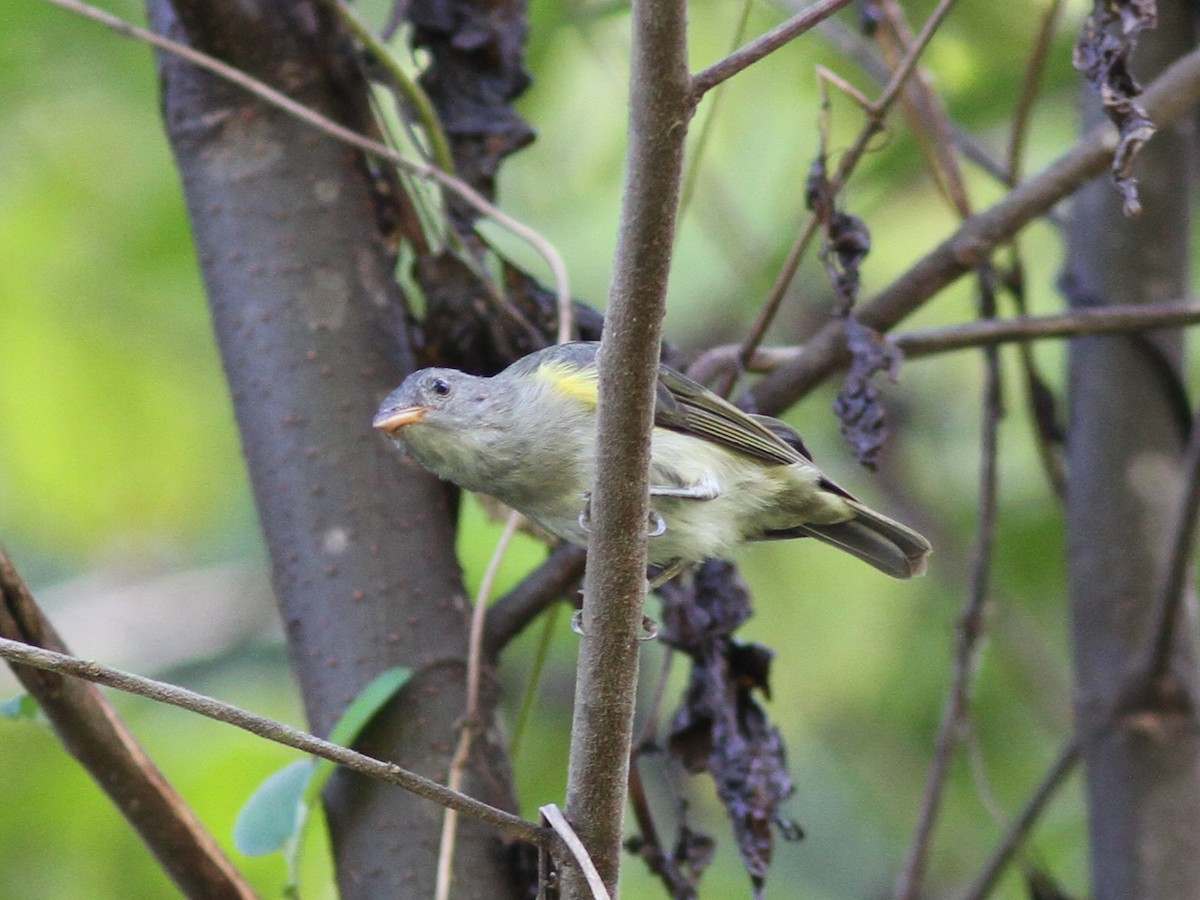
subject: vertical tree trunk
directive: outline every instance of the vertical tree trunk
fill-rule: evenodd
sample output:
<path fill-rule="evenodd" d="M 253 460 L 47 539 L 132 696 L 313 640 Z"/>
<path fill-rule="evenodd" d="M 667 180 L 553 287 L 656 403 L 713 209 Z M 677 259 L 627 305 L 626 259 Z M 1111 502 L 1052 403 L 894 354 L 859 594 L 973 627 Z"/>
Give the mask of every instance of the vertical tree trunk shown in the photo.
<path fill-rule="evenodd" d="M 1080 735 L 1091 736 L 1084 749 L 1094 896 L 1100 900 L 1200 897 L 1200 732 L 1192 702 L 1197 684 L 1195 620 L 1191 608 L 1178 629 L 1172 665 L 1178 691 L 1142 692 L 1138 703 L 1115 712 L 1147 650 L 1155 620 L 1155 600 L 1170 549 L 1182 483 L 1181 456 L 1187 433 L 1187 410 L 1180 384 L 1181 339 L 1176 333 L 1075 339 L 1069 354 L 1070 426 L 1068 440 L 1069 477 L 1067 503 L 1069 591 L 1076 672 L 1076 713 Z M 1189 119 L 1179 126 L 1159 132 L 1146 147 L 1136 166 L 1144 213 L 1138 220 L 1123 217 L 1121 198 L 1107 177 L 1093 181 L 1076 196 L 1069 232 L 1069 255 L 1065 285 L 1073 307 L 1175 301 L 1189 293 L 1191 174 L 1195 147 Z M 1159 3 L 1160 27 L 1144 34 L 1133 59 L 1140 79 L 1146 80 L 1195 45 L 1189 3 Z M 1102 119 L 1098 103 L 1090 92 L 1085 103 L 1085 129 Z"/>
<path fill-rule="evenodd" d="M 176 156 L 260 516 L 273 563 L 277 598 L 311 728 L 326 735 L 345 707 L 376 673 L 391 666 L 408 666 L 415 677 L 363 733 L 357 747 L 435 778 L 444 778 L 465 703 L 466 608 L 454 548 L 453 512 L 444 489 L 433 477 L 397 458 L 369 427 L 376 404 L 411 364 L 382 223 L 387 204 L 361 155 L 188 64 L 164 56 L 161 66 L 168 133 Z M 366 86 L 325 6 L 303 0 L 150 1 L 156 27 L 226 60 L 357 131 L 370 130 Z M 442 809 L 395 788 L 344 773 L 332 781 L 325 797 L 342 898 L 431 897 Z M 459 899 L 513 896 L 512 879 L 502 845 L 490 830 L 466 820 L 460 824 L 453 895 Z M 511 777 L 494 721 L 496 692 L 488 681 L 483 692 L 481 728 L 464 786 L 468 793 L 499 806 L 513 807 Z"/>

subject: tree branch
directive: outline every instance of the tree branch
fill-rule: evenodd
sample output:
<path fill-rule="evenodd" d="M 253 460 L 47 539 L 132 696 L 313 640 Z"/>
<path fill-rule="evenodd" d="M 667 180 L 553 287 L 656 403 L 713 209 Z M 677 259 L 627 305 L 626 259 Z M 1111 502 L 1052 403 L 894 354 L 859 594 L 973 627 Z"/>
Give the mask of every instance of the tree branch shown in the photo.
<path fill-rule="evenodd" d="M 819 0 L 780 25 L 694 76 L 692 80 L 693 101 L 697 103 L 705 93 L 809 30 L 851 2 L 851 0 Z"/>
<path fill-rule="evenodd" d="M 494 661 L 507 644 L 523 631 L 526 625 L 553 603 L 567 596 L 577 585 L 583 573 L 586 553 L 582 548 L 563 543 L 553 551 L 547 560 L 489 608 L 486 619 L 483 646 L 485 658 Z"/>
<path fill-rule="evenodd" d="M 1051 798 L 1079 762 L 1082 742 L 1073 737 L 1063 748 L 1020 814 L 1012 823 L 971 888 L 964 895 L 962 900 L 984 900 L 990 895 L 997 881 Z"/>
<path fill-rule="evenodd" d="M 120 35 L 134 39 L 176 56 L 229 82 L 237 85 L 267 103 L 278 108 L 337 140 L 362 150 L 416 176 L 434 181 L 495 222 L 529 244 L 545 261 L 554 278 L 560 321 L 569 321 L 571 308 L 570 288 L 565 264 L 554 246 L 534 229 L 518 221 L 502 211 L 466 182 L 439 168 L 404 156 L 393 149 L 348 128 L 280 92 L 258 79 L 210 55 L 161 35 L 141 28 L 77 0 L 44 0 L 51 4 L 104 25 Z"/>
<path fill-rule="evenodd" d="M 615 893 L 620 858 L 645 581 L 649 451 L 661 333 L 679 195 L 684 143 L 693 106 L 686 50 L 686 3 L 682 0 L 635 0 L 632 11 L 632 59 L 629 139 L 622 214 L 606 321 L 599 357 L 598 466 L 592 501 L 592 527 L 584 589 L 583 628 L 576 684 L 566 810 L 609 889 Z M 582 900 L 590 893 L 577 868 L 564 872 L 564 897 Z"/>
<path fill-rule="evenodd" d="M 900 93 L 923 51 L 955 0 L 941 0 L 924 24 L 921 31 L 900 62 L 880 95 L 867 110 L 867 119 L 853 143 L 841 156 L 837 171 L 830 181 L 829 194 L 834 197 L 840 193 L 875 136 L 882 128 L 888 112 Z M 743 368 L 761 343 L 774 320 L 789 285 L 809 244 L 817 232 L 820 224 L 816 212 L 811 212 L 803 225 L 768 296 L 742 344 L 739 356 Z M 727 395 L 733 386 L 732 380 L 716 387 L 719 393 Z M 842 327 L 840 322 L 835 326 L 840 335 Z"/>
<path fill-rule="evenodd" d="M 36 700 L 67 751 L 76 758 L 127 819 L 171 879 L 188 896 L 252 898 L 256 896 L 211 835 L 154 764 L 107 699 L 94 686 L 13 661 L 12 669 L 27 691 Z M 0 548 L 0 635 L 5 643 L 36 646 L 60 655 L 68 653 L 66 645 L 42 612 L 7 554 Z"/>
<path fill-rule="evenodd" d="M 239 728 L 262 738 L 326 759 L 364 775 L 393 784 L 419 796 L 488 824 L 508 837 L 552 850 L 553 837 L 544 829 L 520 817 L 455 791 L 393 763 L 388 763 L 324 740 L 304 731 L 180 687 L 118 670 L 90 661 L 0 637 L 0 657 L 15 663 L 70 676 L 178 707 Z"/>
<path fill-rule="evenodd" d="M 995 205 L 970 217 L 948 238 L 858 310 L 860 320 L 879 331 L 889 330 L 939 291 L 973 269 L 992 249 L 1012 238 L 1029 221 L 1047 212 L 1052 206 L 1107 169 L 1118 141 L 1114 130 L 1107 124 L 1094 129 L 1058 160 L 1016 188 Z M 766 414 L 779 412 L 804 395 L 845 362 L 846 352 L 841 322 L 829 322 L 806 344 L 805 352 L 752 387 L 750 406 Z M 1141 99 L 1149 116 L 1163 128 L 1175 122 L 1200 99 L 1200 51 L 1193 51 L 1169 68 L 1147 88 Z"/>
<path fill-rule="evenodd" d="M 910 360 L 937 354 L 1013 342 L 1025 342 L 1053 338 L 1068 338 L 1102 334 L 1135 332 L 1200 324 L 1200 306 L 1168 302 L 1134 306 L 1079 309 L 1065 313 L 1042 316 L 1018 316 L 1005 319 L 980 320 L 895 334 L 890 340 Z M 725 345 L 711 349 L 695 360 L 688 370 L 690 377 L 705 383 L 711 382 L 718 374 L 736 367 L 740 345 Z M 749 372 L 771 373 L 783 366 L 794 364 L 809 351 L 805 346 L 793 347 L 759 348 L 745 367 Z"/>
<path fill-rule="evenodd" d="M 977 670 L 977 656 L 985 631 L 985 608 L 995 535 L 998 459 L 998 429 L 1001 416 L 1001 378 L 998 351 L 994 346 L 984 350 L 985 366 L 981 446 L 978 528 L 971 566 L 967 598 L 958 626 L 958 637 L 950 685 L 944 706 L 913 840 L 894 894 L 898 900 L 915 900 L 920 896 L 934 829 L 961 724 L 968 711 L 971 682 Z M 980 274 L 984 318 L 994 314 L 995 304 L 990 272 Z"/>

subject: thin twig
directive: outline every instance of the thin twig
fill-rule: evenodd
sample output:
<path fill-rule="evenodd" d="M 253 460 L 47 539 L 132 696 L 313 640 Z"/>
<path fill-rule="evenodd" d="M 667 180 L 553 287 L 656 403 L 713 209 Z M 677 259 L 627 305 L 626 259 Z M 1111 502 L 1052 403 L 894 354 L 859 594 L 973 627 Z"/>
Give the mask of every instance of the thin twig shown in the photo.
<path fill-rule="evenodd" d="M 1078 140 L 1071 149 L 1036 176 L 1022 182 L 993 206 L 971 216 L 963 225 L 873 298 L 857 307 L 860 321 L 882 332 L 890 329 L 942 289 L 973 269 L 993 248 L 1010 240 L 1021 227 L 1045 212 L 1089 179 L 1107 170 L 1118 140 L 1113 127 L 1106 122 Z M 755 385 L 746 403 L 763 413 L 778 413 L 819 383 L 847 359 L 842 322 L 834 321 L 821 328 L 806 344 L 806 352 Z M 1161 128 L 1168 128 L 1194 106 L 1200 93 L 1200 49 L 1177 60 L 1144 90 L 1141 99 L 1148 116 Z"/>
<path fill-rule="evenodd" d="M 830 180 L 830 196 L 837 197 L 877 133 L 881 130 L 888 111 L 936 29 L 955 0 L 942 0 L 926 21 L 916 40 L 879 97 L 867 111 L 867 118 L 854 142 L 841 158 L 837 171 Z M 818 219 L 815 213 L 810 213 L 775 283 L 754 324 L 742 343 L 738 358 L 744 365 L 754 354 L 772 323 L 805 251 L 818 229 Z M 732 383 L 721 386 L 726 394 L 732 388 Z M 841 331 L 841 323 L 839 319 L 836 326 Z"/>
<path fill-rule="evenodd" d="M 1002 873 L 1028 835 L 1046 805 L 1077 764 L 1081 753 L 1081 741 L 1073 737 L 1063 748 L 1019 815 L 1011 824 L 971 888 L 963 896 L 963 900 L 986 900 Z"/>
<path fill-rule="evenodd" d="M 694 100 L 698 101 L 707 91 L 745 69 L 804 33 L 848 4 L 852 0 L 819 0 L 780 25 L 699 73 L 692 78 L 692 91 Z"/>
<path fill-rule="evenodd" d="M 522 516 L 514 510 L 510 513 L 482 579 L 473 610 L 469 635 L 466 683 L 466 708 L 461 725 L 458 745 L 449 765 L 447 785 L 451 790 L 460 792 L 474 736 L 479 727 L 479 696 L 483 657 L 482 646 L 486 609 L 498 570 Z M 455 809 L 447 808 L 444 815 L 436 873 L 435 900 L 449 900 L 452 876 L 458 814 Z"/>
<path fill-rule="evenodd" d="M 1033 109 L 1046 69 L 1050 48 L 1065 0 L 1050 0 L 1042 16 L 1025 71 L 1020 92 L 1013 114 L 1009 135 L 1006 178 L 1007 184 L 1014 185 L 1022 178 L 1026 143 L 1031 126 Z M 1032 347 L 1022 344 L 1018 357 L 1026 388 L 1027 411 L 1032 422 L 1040 462 L 1055 495 L 1061 503 L 1065 501 L 1065 475 L 1060 457 L 1056 451 L 1057 437 L 1048 426 L 1044 394 L 1046 389 L 1038 371 Z M 1024 288 L 1024 269 L 1019 239 L 1015 236 L 1009 247 L 1009 265 L 1012 275 L 1008 283 L 1018 314 L 1027 313 Z"/>
<path fill-rule="evenodd" d="M 886 65 L 868 41 L 857 31 L 834 18 L 821 23 L 818 31 L 834 47 L 857 63 L 870 78 L 881 86 L 887 83 L 890 74 Z M 1009 188 L 1014 186 L 1007 164 L 997 158 L 990 149 L 983 145 L 977 137 L 951 120 L 950 127 L 955 145 L 964 157 L 997 182 Z M 1056 227 L 1062 227 L 1062 218 L 1052 209 L 1042 215 Z"/>
<path fill-rule="evenodd" d="M 921 30 L 892 74 L 891 80 L 874 105 L 874 112 L 879 115 L 886 113 L 904 86 L 934 34 L 957 0 L 941 0 L 926 20 Z"/>
<path fill-rule="evenodd" d="M 970 204 L 955 149 L 949 117 L 940 99 L 934 91 L 924 70 L 914 66 L 911 76 L 904 85 L 901 105 L 905 109 L 920 150 L 936 186 L 948 200 L 952 209 L 963 219 L 970 213 Z M 911 58 L 914 40 L 897 0 L 883 0 L 879 5 L 884 16 L 877 30 L 877 40 L 890 64 L 895 65 L 898 54 Z"/>
<path fill-rule="evenodd" d="M 78 0 L 44 0 L 51 4 L 104 25 L 119 34 L 143 42 L 180 57 L 197 66 L 241 87 L 264 101 L 309 124 L 333 138 L 369 153 L 417 176 L 437 182 L 483 214 L 529 244 L 545 261 L 555 281 L 560 322 L 570 320 L 571 298 L 565 263 L 552 244 L 533 229 L 503 212 L 464 181 L 435 167 L 406 157 L 391 148 L 355 132 L 295 101 L 261 81 L 215 58 L 175 41 L 134 25 Z"/>
<path fill-rule="evenodd" d="M 702 161 L 706 152 L 724 93 L 723 89 L 719 88 L 706 107 L 701 124 L 693 141 L 692 149 L 685 166 L 685 172 L 682 184 L 678 215 L 681 220 L 686 216 L 698 181 Z M 741 42 L 747 28 L 753 0 L 742 0 L 742 6 L 732 39 L 732 44 L 735 49 Z"/>
<path fill-rule="evenodd" d="M 629 790 L 630 806 L 636 819 L 641 845 L 636 852 L 645 862 L 650 871 L 661 879 L 673 900 L 683 900 L 697 896 L 695 888 L 684 875 L 676 862 L 664 848 L 640 774 L 639 759 L 655 741 L 658 719 L 675 653 L 671 647 L 663 646 L 663 657 L 651 703 L 646 712 L 641 733 L 633 745 L 630 762 Z"/>
<path fill-rule="evenodd" d="M 235 726 L 258 736 L 331 761 L 360 773 L 398 786 L 445 807 L 453 808 L 490 825 L 509 837 L 542 846 L 552 839 L 544 829 L 520 817 L 458 792 L 392 763 L 383 762 L 353 750 L 329 742 L 296 728 L 180 687 L 118 670 L 90 661 L 38 648 L 16 641 L 0 638 L 0 657 L 13 662 L 64 674 L 171 705 Z"/>
<path fill-rule="evenodd" d="M 642 858 L 650 872 L 662 881 L 672 900 L 689 900 L 696 897 L 696 889 L 689 881 L 674 859 L 663 847 L 641 776 L 638 763 L 639 751 L 635 748 L 630 765 L 629 788 L 630 807 L 634 814 L 640 839 L 636 854 Z"/>
<path fill-rule="evenodd" d="M 985 631 L 985 612 L 994 541 L 997 489 L 998 427 L 1002 415 L 1000 369 L 998 351 L 994 346 L 984 349 L 985 369 L 981 447 L 978 528 L 972 560 L 966 605 L 960 620 L 951 680 L 940 723 L 920 811 L 912 843 L 894 893 L 897 900 L 915 900 L 920 896 L 935 826 L 961 724 L 968 712 L 970 689 L 976 670 L 977 654 Z M 990 269 L 980 273 L 983 316 L 994 315 L 995 301 Z"/>
<path fill-rule="evenodd" d="M 439 169 L 448 173 L 454 173 L 454 163 L 448 139 L 430 99 L 419 83 L 400 66 L 386 45 L 362 19 L 357 11 L 343 0 L 321 0 L 336 13 L 369 53 L 386 71 L 393 84 L 413 111 L 429 142 L 429 154 Z"/>
<path fill-rule="evenodd" d="M 538 697 L 554 633 L 562 606 L 556 605 L 550 608 L 545 616 L 529 668 L 529 672 L 509 744 L 509 757 L 515 769 L 524 746 L 528 724 Z"/>
<path fill-rule="evenodd" d="M 1032 110 L 1044 76 L 1050 48 L 1065 0 L 1050 0 L 1041 20 L 1028 61 L 1025 66 L 1021 89 L 1013 114 L 1008 146 L 1007 174 L 1009 184 L 1015 184 L 1020 180 L 1026 141 L 1032 116 Z"/>

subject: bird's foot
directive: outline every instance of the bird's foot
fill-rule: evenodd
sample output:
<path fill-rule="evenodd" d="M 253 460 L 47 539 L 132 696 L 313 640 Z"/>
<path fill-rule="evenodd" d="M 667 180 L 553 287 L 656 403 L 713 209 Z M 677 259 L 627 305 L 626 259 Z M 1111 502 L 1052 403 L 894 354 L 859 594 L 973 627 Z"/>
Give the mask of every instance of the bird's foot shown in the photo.
<path fill-rule="evenodd" d="M 668 527 L 663 516 L 651 508 L 648 514 L 647 537 L 651 538 L 661 536 L 667 532 Z M 583 495 L 584 505 L 578 519 L 579 526 L 585 533 L 590 533 L 591 511 L 591 496 L 589 491 Z"/>
<path fill-rule="evenodd" d="M 642 622 L 643 633 L 638 639 L 641 643 L 657 639 L 659 632 L 658 624 L 651 618 L 643 615 Z M 587 632 L 583 629 L 583 610 L 575 610 L 570 625 L 572 631 L 581 636 L 586 636 Z"/>

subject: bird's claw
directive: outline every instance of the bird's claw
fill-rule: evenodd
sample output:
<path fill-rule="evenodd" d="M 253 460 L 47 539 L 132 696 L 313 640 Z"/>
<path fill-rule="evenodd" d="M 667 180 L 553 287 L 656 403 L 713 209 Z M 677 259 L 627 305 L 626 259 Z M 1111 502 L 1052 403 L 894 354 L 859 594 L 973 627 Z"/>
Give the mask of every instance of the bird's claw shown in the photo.
<path fill-rule="evenodd" d="M 652 508 L 648 514 L 647 538 L 659 537 L 667 532 L 668 527 L 663 516 Z M 583 532 L 590 532 L 591 511 L 590 502 L 590 492 L 583 494 L 584 506 L 578 518 L 578 523 Z"/>
<path fill-rule="evenodd" d="M 659 635 L 659 628 L 657 622 L 646 616 L 642 616 L 642 623 L 643 634 L 638 638 L 639 642 L 646 642 L 656 640 Z M 571 619 L 570 626 L 572 631 L 581 636 L 586 636 L 586 632 L 583 627 L 583 612 L 581 608 L 575 611 Z"/>
<path fill-rule="evenodd" d="M 667 525 L 663 516 L 656 511 L 651 509 L 648 516 L 648 526 L 647 537 L 650 538 L 656 537 L 666 533 L 667 529 Z"/>

